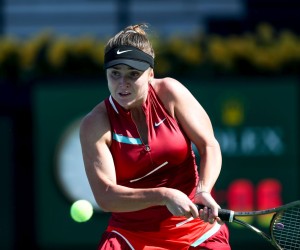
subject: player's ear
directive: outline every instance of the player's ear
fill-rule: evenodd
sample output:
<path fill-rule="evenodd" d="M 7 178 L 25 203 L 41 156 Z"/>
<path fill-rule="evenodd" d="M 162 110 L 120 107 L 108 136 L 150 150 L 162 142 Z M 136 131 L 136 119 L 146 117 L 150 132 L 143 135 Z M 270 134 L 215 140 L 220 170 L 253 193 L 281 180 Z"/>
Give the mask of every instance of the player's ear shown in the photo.
<path fill-rule="evenodd" d="M 154 76 L 154 72 L 153 68 L 150 67 L 149 70 L 149 82 L 151 82 L 153 80 Z"/>

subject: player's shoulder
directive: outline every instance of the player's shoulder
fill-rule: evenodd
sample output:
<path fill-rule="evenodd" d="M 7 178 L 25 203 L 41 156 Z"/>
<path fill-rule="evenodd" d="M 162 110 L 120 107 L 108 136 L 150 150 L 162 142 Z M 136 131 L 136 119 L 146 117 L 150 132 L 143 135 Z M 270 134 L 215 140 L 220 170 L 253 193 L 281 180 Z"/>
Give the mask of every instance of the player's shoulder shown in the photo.
<path fill-rule="evenodd" d="M 95 123 L 99 122 L 99 117 L 101 120 L 104 119 L 106 117 L 107 113 L 104 102 L 103 100 L 102 102 L 98 104 L 88 113 L 83 117 L 82 122 L 82 126 L 88 126 Z"/>
<path fill-rule="evenodd" d="M 95 106 L 90 112 L 85 115 L 81 121 L 80 128 L 80 133 L 84 135 L 87 134 L 92 134 L 98 132 L 96 131 L 101 132 L 102 127 L 104 130 L 106 126 L 109 126 L 109 122 L 107 114 L 107 112 L 104 101 L 102 101 L 102 102 Z"/>
<path fill-rule="evenodd" d="M 185 92 L 186 88 L 180 81 L 174 78 L 170 77 L 164 77 L 166 78 L 155 79 L 155 82 L 154 87 L 156 91 L 159 95 L 164 95 L 169 94 L 167 95 L 177 96 L 182 94 Z"/>
<path fill-rule="evenodd" d="M 173 86 L 182 85 L 181 82 L 174 78 L 170 77 L 166 77 L 164 78 L 155 78 L 155 84 L 160 87 L 167 88 L 172 88 Z"/>
<path fill-rule="evenodd" d="M 164 78 L 156 78 L 155 81 L 154 88 L 159 91 L 170 91 L 172 92 L 182 88 L 183 87 L 184 87 L 182 83 L 176 79 L 171 77 L 166 77 Z"/>

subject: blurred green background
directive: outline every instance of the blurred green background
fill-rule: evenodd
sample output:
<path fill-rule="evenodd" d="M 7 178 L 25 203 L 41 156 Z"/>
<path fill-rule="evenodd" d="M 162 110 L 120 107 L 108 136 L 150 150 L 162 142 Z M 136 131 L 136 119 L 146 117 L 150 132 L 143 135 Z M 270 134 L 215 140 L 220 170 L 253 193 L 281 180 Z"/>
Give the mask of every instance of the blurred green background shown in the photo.
<path fill-rule="evenodd" d="M 108 95 L 103 67 L 103 47 L 107 39 L 127 25 L 146 21 L 155 32 L 151 33 L 156 53 L 155 77 L 171 76 L 181 81 L 194 94 L 211 118 L 217 138 L 221 146 L 223 157 L 223 169 L 212 193 L 223 207 L 239 210 L 265 209 L 299 199 L 299 87 L 300 43 L 298 21 L 300 7 L 296 1 L 233 1 L 144 1 L 77 1 L 71 4 L 67 1 L 56 2 L 42 1 L 29 1 L 25 4 L 21 1 L 0 1 L 0 152 L 2 172 L 0 182 L 2 199 L 0 210 L 3 217 L 0 227 L 0 249 L 8 250 L 25 248 L 46 250 L 95 249 L 110 215 L 100 211 L 93 198 L 84 172 L 78 135 L 79 122 L 83 116 Z M 272 249 L 267 243 L 246 229 L 230 225 L 232 249 Z M 75 223 L 70 216 L 70 207 L 74 200 L 87 199 L 94 205 L 95 213 L 87 223 Z M 254 225 L 267 231 L 268 218 L 249 218 Z"/>

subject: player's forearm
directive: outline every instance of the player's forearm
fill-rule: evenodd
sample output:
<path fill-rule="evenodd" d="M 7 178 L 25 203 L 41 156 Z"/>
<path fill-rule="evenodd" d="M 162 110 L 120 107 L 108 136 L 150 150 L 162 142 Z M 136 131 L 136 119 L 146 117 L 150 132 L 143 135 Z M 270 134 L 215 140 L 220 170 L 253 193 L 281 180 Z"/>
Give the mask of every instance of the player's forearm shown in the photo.
<path fill-rule="evenodd" d="M 199 181 L 196 192 L 211 192 L 212 189 L 219 176 L 221 169 L 222 159 L 221 154 L 220 147 L 217 141 L 212 145 L 209 146 L 208 145 L 200 156 L 200 162 Z"/>
<path fill-rule="evenodd" d="M 129 212 L 136 211 L 147 208 L 153 206 L 157 206 L 164 205 L 164 199 L 166 191 L 166 188 L 159 188 L 139 189 L 135 189 L 122 186 L 118 185 L 114 185 L 108 187 L 105 192 L 96 196 L 96 200 L 99 205 L 104 211 L 111 212 Z"/>

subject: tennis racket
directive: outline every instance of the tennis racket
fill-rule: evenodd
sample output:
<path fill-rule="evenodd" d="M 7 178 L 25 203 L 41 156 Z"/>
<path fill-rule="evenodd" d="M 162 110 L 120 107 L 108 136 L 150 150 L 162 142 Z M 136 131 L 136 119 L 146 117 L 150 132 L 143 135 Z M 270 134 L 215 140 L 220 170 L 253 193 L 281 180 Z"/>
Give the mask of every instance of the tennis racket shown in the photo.
<path fill-rule="evenodd" d="M 261 236 L 277 249 L 282 250 L 293 250 L 300 249 L 300 200 L 298 200 L 278 207 L 265 210 L 253 211 L 245 211 L 241 212 L 224 209 L 220 209 L 218 213 L 219 217 L 224 221 L 236 223 L 245 227 L 253 231 Z M 269 234 L 266 233 L 246 222 L 236 218 L 236 216 L 240 217 L 261 215 L 265 215 L 267 214 L 273 214 L 272 218 L 269 225 Z M 205 206 L 196 204 L 199 210 Z"/>

